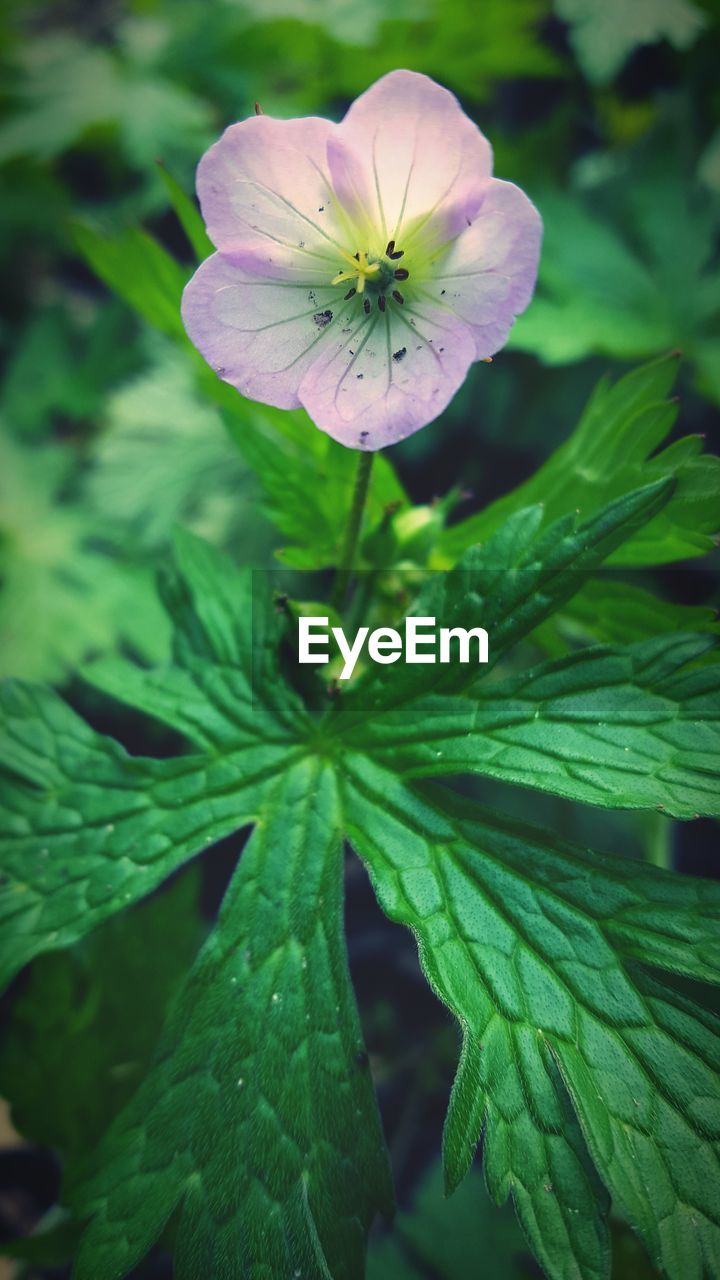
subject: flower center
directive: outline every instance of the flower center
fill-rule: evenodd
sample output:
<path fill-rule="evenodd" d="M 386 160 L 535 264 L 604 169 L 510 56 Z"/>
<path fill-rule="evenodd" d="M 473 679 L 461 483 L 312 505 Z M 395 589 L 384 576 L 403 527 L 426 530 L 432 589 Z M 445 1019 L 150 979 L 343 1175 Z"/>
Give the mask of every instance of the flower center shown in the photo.
<path fill-rule="evenodd" d="M 362 300 L 365 311 L 368 315 L 372 307 L 371 297 L 376 297 L 380 311 L 385 311 L 389 296 L 400 305 L 404 304 L 404 298 L 397 286 L 397 282 L 406 280 L 409 276 L 408 270 L 396 267 L 396 263 L 404 254 L 404 250 L 396 250 L 395 243 L 392 239 L 386 247 L 385 255 L 369 262 L 369 250 L 359 250 L 353 255 L 340 250 L 341 255 L 349 265 L 333 277 L 331 284 L 336 285 L 353 281 L 352 286 L 344 296 L 344 300 L 350 300 L 355 294 L 365 295 Z"/>

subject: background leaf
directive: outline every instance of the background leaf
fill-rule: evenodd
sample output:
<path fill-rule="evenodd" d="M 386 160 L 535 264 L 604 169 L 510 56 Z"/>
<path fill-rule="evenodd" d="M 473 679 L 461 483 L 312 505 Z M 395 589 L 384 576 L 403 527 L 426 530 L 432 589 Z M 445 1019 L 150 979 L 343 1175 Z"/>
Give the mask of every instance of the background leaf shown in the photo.
<path fill-rule="evenodd" d="M 690 47 L 707 21 L 701 10 L 689 0 L 636 0 L 630 11 L 614 0 L 555 0 L 555 12 L 571 24 L 571 39 L 585 73 L 593 82 L 604 83 L 620 70 L 628 55 L 639 45 L 666 39 L 679 49 Z"/>

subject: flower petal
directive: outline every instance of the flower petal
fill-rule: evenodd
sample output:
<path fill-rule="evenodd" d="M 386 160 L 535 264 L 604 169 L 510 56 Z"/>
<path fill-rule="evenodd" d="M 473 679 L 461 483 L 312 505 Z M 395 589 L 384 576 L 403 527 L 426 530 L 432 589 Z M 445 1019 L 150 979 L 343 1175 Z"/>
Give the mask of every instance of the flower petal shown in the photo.
<path fill-rule="evenodd" d="M 257 277 L 221 254 L 214 254 L 201 265 L 184 290 L 181 315 L 190 339 L 219 376 L 247 396 L 281 408 L 293 408 L 299 405 L 297 390 L 304 375 L 317 358 L 319 347 L 330 332 L 341 328 L 350 309 L 336 287 L 328 286 L 313 287 Z"/>
<path fill-rule="evenodd" d="M 435 311 L 421 306 L 401 311 L 392 305 L 382 314 L 376 309 L 361 322 L 355 310 L 354 321 L 338 327 L 323 346 L 299 385 L 299 400 L 318 426 L 346 446 L 370 450 L 380 449 L 405 438 L 440 415 L 464 379 L 476 354 L 471 330 L 448 311 Z"/>
<path fill-rule="evenodd" d="M 421 225 L 435 221 L 437 241 L 446 241 L 464 229 L 480 198 L 482 185 L 492 170 L 492 148 L 475 124 L 466 116 L 454 95 L 423 75 L 399 69 L 380 79 L 353 103 L 332 138 L 328 160 L 336 192 L 353 215 L 357 212 L 360 185 L 370 221 L 380 229 L 385 242 L 393 239 L 399 243 Z"/>
<path fill-rule="evenodd" d="M 330 181 L 326 157 L 327 142 L 338 126 L 317 117 L 281 121 L 261 114 L 229 127 L 201 160 L 197 176 L 197 190 L 209 236 L 220 251 L 231 255 L 248 270 L 281 279 L 312 280 L 329 278 L 342 267 L 337 249 L 347 247 L 346 224 Z"/>
<path fill-rule="evenodd" d="M 472 328 L 476 342 L 476 359 L 486 358 L 501 348 L 505 342 L 515 317 L 527 307 L 535 286 L 542 233 L 542 223 L 538 211 L 525 194 L 514 184 L 491 178 L 486 184 L 484 197 L 473 222 L 431 265 L 431 273 L 423 283 L 423 292 L 437 305 L 448 307 Z"/>

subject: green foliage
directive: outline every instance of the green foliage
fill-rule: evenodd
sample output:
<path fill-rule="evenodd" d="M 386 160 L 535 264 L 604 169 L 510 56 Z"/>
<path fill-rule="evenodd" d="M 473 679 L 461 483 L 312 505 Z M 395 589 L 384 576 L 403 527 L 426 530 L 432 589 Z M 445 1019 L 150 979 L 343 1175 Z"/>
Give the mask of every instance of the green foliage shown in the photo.
<path fill-rule="evenodd" d="M 248 406 L 232 389 L 226 388 L 231 393 L 223 397 L 225 420 L 242 456 L 256 474 L 262 490 L 264 508 L 269 518 L 291 544 L 278 550 L 278 557 L 288 566 L 299 569 L 319 569 L 337 563 L 355 477 L 355 455 L 317 430 L 303 411 L 283 411 L 264 406 Z M 373 470 L 368 498 L 367 523 L 371 528 L 379 525 L 387 509 L 407 506 L 407 497 L 390 463 L 380 455 Z"/>
<path fill-rule="evenodd" d="M 525 1263 L 526 1244 L 515 1217 L 507 1207 L 499 1211 L 493 1207 L 477 1170 L 472 1170 L 450 1200 L 444 1199 L 441 1169 L 436 1165 L 423 1179 L 410 1210 L 397 1214 L 392 1239 L 380 1241 L 369 1249 L 367 1275 L 369 1280 L 415 1280 L 430 1273 L 444 1280 L 467 1280 L 469 1259 L 477 1260 L 477 1274 L 488 1280 L 524 1280 L 528 1273 Z"/>
<path fill-rule="evenodd" d="M 574 516 L 564 517 L 542 529 L 543 511 L 539 505 L 514 512 L 483 545 L 470 549 L 452 572 L 433 574 L 412 608 L 414 616 L 435 618 L 439 627 L 482 626 L 492 635 L 492 662 L 496 664 L 509 649 L 531 633 L 535 627 L 573 595 L 604 559 L 670 499 L 672 485 L 664 482 L 639 489 L 618 500 L 584 524 Z M 409 664 L 392 671 L 378 666 L 363 686 L 350 691 L 345 699 L 340 718 L 343 726 L 365 721 L 369 715 L 387 711 L 423 694 L 456 692 L 471 683 L 476 667 L 453 663 L 435 666 L 430 673 Z"/>
<path fill-rule="evenodd" d="M 476 698 L 430 697 L 415 702 L 415 718 L 409 722 L 404 711 L 387 711 L 380 719 L 349 734 L 349 742 L 409 777 L 478 771 L 504 781 L 534 787 L 578 801 L 628 809 L 656 807 L 678 817 L 720 816 L 720 664 L 693 665 L 713 642 L 709 637 L 670 635 L 615 651 L 593 647 L 486 686 L 480 681 Z M 423 723 L 422 740 L 417 740 L 417 718 Z"/>
<path fill-rule="evenodd" d="M 593 643 L 628 644 L 659 636 L 686 632 L 719 634 L 720 630 L 715 611 L 711 607 L 673 604 L 635 585 L 604 574 L 584 584 L 568 603 L 536 633 L 534 638 L 551 652 L 556 653 L 563 651 L 565 641 L 577 644 Z"/>
<path fill-rule="evenodd" d="M 571 24 L 571 40 L 587 78 L 596 83 L 605 83 L 618 72 L 629 55 L 637 46 L 665 39 L 679 49 L 686 49 L 696 40 L 706 21 L 704 14 L 691 0 L 635 0 L 630 9 L 620 0 L 555 0 L 555 12 Z"/>
<path fill-rule="evenodd" d="M 88 501 L 111 536 L 145 551 L 166 550 L 175 524 L 180 523 L 217 544 L 262 545 L 263 531 L 248 508 L 249 478 L 216 410 L 198 393 L 191 364 L 168 341 L 154 341 L 149 350 L 151 361 L 147 368 L 106 398 L 103 428 L 89 448 L 90 464 L 86 488 Z"/>
<path fill-rule="evenodd" d="M 158 155 L 176 154 L 179 139 L 183 139 L 184 147 L 199 151 L 210 141 L 211 111 L 179 85 L 131 72 L 121 59 L 98 45 L 90 45 L 68 35 L 52 34 L 37 38 L 20 53 L 20 77 L 15 113 L 0 126 L 0 163 L 25 154 L 46 159 L 83 140 L 90 131 L 107 125 L 116 128 L 128 160 L 134 165 L 148 167 Z"/>
<path fill-rule="evenodd" d="M 105 235 L 89 225 L 79 224 L 74 227 L 75 240 L 79 251 L 109 288 L 125 301 L 155 328 L 168 335 L 184 340 L 185 336 L 180 315 L 180 302 L 183 289 L 189 275 L 152 235 L 133 227 L 116 236 Z"/>
<path fill-rule="evenodd" d="M 214 247 L 208 236 L 197 204 L 189 197 L 173 174 L 168 170 L 162 162 L 158 162 L 158 169 L 172 206 L 194 251 L 199 262 L 214 251 Z"/>
<path fill-rule="evenodd" d="M 23 331 L 9 363 L 2 389 L 2 412 L 16 434 L 38 438 L 48 434 L 48 422 L 54 418 L 64 422 L 85 423 L 100 412 L 107 390 L 135 371 L 138 356 L 129 340 L 128 319 L 121 304 L 112 302 L 93 312 L 75 315 L 71 307 L 52 306 L 38 312 Z M 44 375 L 38 378 L 38 368 Z"/>
<path fill-rule="evenodd" d="M 3 501 L 0 519 L 0 570 L 3 586 L 0 596 L 0 673 L 36 679 L 58 679 L 92 653 L 112 648 L 119 638 L 128 642 L 142 656 L 155 661 L 162 656 L 167 636 L 167 624 L 155 598 L 147 568 L 113 561 L 92 541 L 98 535 L 98 517 L 85 505 L 59 505 L 58 496 L 67 490 L 75 476 L 76 456 L 70 449 L 57 445 L 29 448 L 15 444 L 10 436 L 0 438 L 0 492 Z"/>
<path fill-rule="evenodd" d="M 30 967 L 25 985 L 15 1005 L 0 1053 L 0 1093 L 12 1103 L 14 1125 L 29 1139 L 55 1148 L 63 1155 L 66 1181 L 72 1182 L 112 1120 L 133 1094 L 149 1066 L 159 1030 L 171 1000 L 193 958 L 201 936 L 196 906 L 198 883 L 193 873 L 178 878 L 164 893 L 150 897 L 133 910 L 112 917 L 80 943 L 57 956 L 40 956 Z M 133 1017 L 128 1021 L 124 1014 L 132 1005 Z M 142 989 L 143 999 L 137 1002 L 137 989 Z"/>
<path fill-rule="evenodd" d="M 341 942 L 341 833 L 345 832 L 365 860 L 384 911 L 414 929 L 430 984 L 457 1016 L 466 1038 L 444 1134 L 445 1177 L 450 1189 L 462 1180 L 482 1130 L 485 1176 L 496 1203 L 511 1195 L 530 1245 L 551 1277 L 606 1275 L 608 1191 L 672 1280 L 696 1273 L 718 1250 L 712 1076 L 719 1055 L 716 1023 L 662 975 L 717 981 L 720 907 L 718 886 L 593 853 L 406 776 L 427 771 L 425 750 L 414 741 L 418 722 L 433 730 L 426 685 L 405 687 L 389 712 L 387 690 L 370 680 L 320 721 L 310 718 L 277 666 L 284 622 L 265 597 L 264 575 L 241 574 L 207 545 L 184 534 L 164 594 L 177 627 L 171 664 L 148 674 L 119 661 L 100 667 L 97 686 L 183 734 L 192 750 L 168 761 L 135 758 L 92 731 L 56 698 L 9 686 L 3 756 L 12 774 L 5 802 L 5 974 L 36 954 L 74 941 L 145 893 L 205 844 L 254 820 L 256 825 L 212 932 L 167 1020 L 157 1054 L 129 1103 L 113 1121 L 90 1168 L 68 1192 L 75 1214 L 91 1220 L 77 1256 L 77 1275 L 109 1280 L 136 1264 L 172 1215 L 179 1214 L 176 1264 L 188 1278 L 302 1271 L 315 1277 L 362 1275 L 364 1236 L 375 1209 L 389 1210 L 388 1176 Z M 707 644 L 681 647 L 663 639 L 617 656 L 589 653 L 503 686 L 479 683 L 474 715 L 509 706 L 511 729 L 522 735 L 541 707 L 543 734 L 524 748 L 538 763 L 537 785 L 554 790 L 563 754 L 578 754 L 565 733 L 603 713 L 606 732 L 582 737 L 589 768 L 567 770 L 585 800 L 614 805 L 618 785 L 651 786 L 640 766 L 658 742 L 676 752 L 664 775 L 666 797 L 700 794 L 711 762 L 699 733 L 713 734 L 712 714 L 700 694 L 714 666 L 672 674 Z M 663 483 L 621 500 L 577 532 L 568 521 L 539 535 L 536 512 L 513 515 L 485 550 L 496 567 L 504 553 L 502 585 L 487 602 L 500 653 L 523 638 L 583 578 L 670 495 Z M 440 730 L 466 753 L 446 765 L 496 777 L 496 759 L 480 750 L 493 729 L 468 734 L 465 700 L 449 698 Z M 450 621 L 461 600 L 482 603 L 491 575 L 478 552 L 441 582 Z M 680 739 L 672 705 L 692 712 L 694 741 Z M 404 718 L 403 740 L 386 750 L 394 716 Z M 627 745 L 634 767 L 618 779 L 617 756 Z"/>
<path fill-rule="evenodd" d="M 108 1133 L 94 1179 L 76 1193 L 80 1208 L 95 1215 L 75 1261 L 78 1280 L 107 1280 L 137 1263 L 177 1205 L 182 1204 L 176 1248 L 189 1274 L 238 1276 L 256 1274 L 362 1277 L 364 1236 L 376 1210 L 391 1211 L 392 1197 L 379 1122 L 348 973 L 342 925 L 340 822 L 336 785 L 330 771 L 315 762 L 297 763 L 270 792 L 227 894 L 218 923 L 199 956 L 169 1020 L 154 1065 L 134 1099 Z"/>
<path fill-rule="evenodd" d="M 605 1204 L 590 1157 L 605 1184 L 671 1280 L 702 1274 L 703 1258 L 717 1260 L 720 1241 L 714 1191 L 719 1157 L 713 1100 L 719 1063 L 718 1022 L 641 968 L 637 962 L 716 981 L 717 939 L 718 887 L 676 878 L 564 847 L 541 834 L 436 791 L 411 792 L 389 773 L 366 760 L 346 758 L 346 819 L 352 841 L 368 863 L 381 904 L 390 916 L 413 927 L 430 984 L 455 1012 L 464 1030 L 464 1045 L 444 1133 L 446 1184 L 451 1190 L 465 1174 L 482 1131 L 485 1176 L 492 1196 L 501 1204 L 510 1192 L 533 1249 L 549 1275 L 605 1276 L 607 1263 Z M 668 938 L 665 912 L 670 899 L 675 938 Z M 708 931 L 699 923 L 707 910 Z"/>
<path fill-rule="evenodd" d="M 182 732 L 190 742 L 211 751 L 164 761 L 131 758 L 118 744 L 95 733 L 56 696 L 42 689 L 10 683 L 2 689 L 3 715 L 0 760 L 14 779 L 3 793 L 4 877 L 0 890 L 0 916 L 5 926 L 0 947 L 0 969 L 5 981 L 34 955 L 73 943 L 117 910 L 145 896 L 196 851 L 256 818 L 268 781 L 287 767 L 303 716 L 289 695 L 278 697 L 270 686 L 266 698 L 253 697 L 254 665 L 273 635 L 273 616 L 254 611 L 252 634 L 238 635 L 234 629 L 253 605 L 251 575 L 236 581 L 221 559 L 212 559 L 210 549 L 186 535 L 178 543 L 178 561 L 185 575 L 171 588 L 177 617 L 187 617 L 187 632 L 177 639 L 172 662 L 155 682 L 136 675 L 136 690 L 129 679 L 123 696 Z M 257 745 L 258 729 L 266 745 Z"/>
<path fill-rule="evenodd" d="M 715 254 L 718 218 L 717 199 L 674 180 L 658 157 L 653 164 L 639 156 L 630 156 L 613 170 L 620 169 L 615 187 L 609 186 L 611 213 L 603 212 L 609 196 L 595 185 L 585 199 L 543 189 L 535 194 L 546 227 L 537 294 L 531 309 L 516 321 L 509 345 L 533 353 L 549 364 L 565 364 L 594 353 L 629 360 L 646 357 L 670 348 L 681 348 L 696 364 L 701 385 L 716 401 L 720 396 L 717 326 L 720 279 Z M 640 194 L 634 186 L 633 165 L 647 169 Z"/>
<path fill-rule="evenodd" d="M 528 503 L 542 502 L 548 522 L 573 510 L 588 516 L 643 483 L 674 478 L 674 494 L 652 522 L 644 524 L 631 539 L 626 539 L 611 558 L 611 564 L 634 566 L 663 564 L 708 552 L 714 545 L 713 536 L 720 526 L 720 463 L 716 457 L 702 455 L 702 439 L 690 436 L 656 452 L 666 439 L 677 417 L 677 403 L 665 399 L 676 375 L 677 355 L 671 355 L 639 367 L 612 385 L 606 378 L 597 385 L 574 433 L 527 482 L 491 504 L 480 513 L 448 529 L 439 545 L 441 563 L 452 563 L 464 549 L 486 539 L 512 513 Z"/>

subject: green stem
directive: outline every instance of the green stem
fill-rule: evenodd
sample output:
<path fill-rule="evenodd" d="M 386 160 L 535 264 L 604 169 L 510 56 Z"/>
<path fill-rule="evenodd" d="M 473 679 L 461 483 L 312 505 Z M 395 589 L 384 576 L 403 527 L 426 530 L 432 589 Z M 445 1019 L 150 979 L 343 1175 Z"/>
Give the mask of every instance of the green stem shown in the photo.
<path fill-rule="evenodd" d="M 371 476 L 374 452 L 363 452 L 359 455 L 351 505 L 341 554 L 330 600 L 330 606 L 340 612 L 343 608 L 356 557 L 357 545 L 361 529 Z"/>

